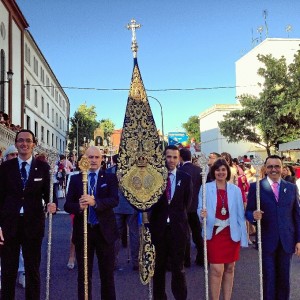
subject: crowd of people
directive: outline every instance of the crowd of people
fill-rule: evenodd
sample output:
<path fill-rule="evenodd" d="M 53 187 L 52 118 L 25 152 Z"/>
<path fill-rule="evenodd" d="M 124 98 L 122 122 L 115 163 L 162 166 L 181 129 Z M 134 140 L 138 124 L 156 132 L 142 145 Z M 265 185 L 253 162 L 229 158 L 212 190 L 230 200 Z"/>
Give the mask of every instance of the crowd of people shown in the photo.
<path fill-rule="evenodd" d="M 13 131 L 16 132 L 20 131 L 22 129 L 20 125 L 18 125 L 12 124 L 10 119 L 9 115 L 5 113 L 2 111 L 0 111 L 0 125 L 4 126 Z"/>
<path fill-rule="evenodd" d="M 190 150 L 173 146 L 166 146 L 165 155 L 168 177 L 166 190 L 148 212 L 150 230 L 156 251 L 155 270 L 153 281 L 153 300 L 166 300 L 166 272 L 171 271 L 171 288 L 175 299 L 188 299 L 188 294 L 185 271 L 193 262 L 200 267 L 205 266 L 204 257 L 203 222 L 206 222 L 206 236 L 210 294 L 210 299 L 219 299 L 221 294 L 225 300 L 231 299 L 234 277 L 235 264 L 239 260 L 241 247 L 246 247 L 256 241 L 255 233 L 257 220 L 261 220 L 264 299 L 289 299 L 290 279 L 290 265 L 292 254 L 300 255 L 300 219 L 298 179 L 293 168 L 284 164 L 279 156 L 272 155 L 267 158 L 258 177 L 247 155 L 233 159 L 229 153 L 209 153 L 207 168 L 202 171 L 197 159 L 192 157 Z M 77 262 L 78 278 L 78 299 L 84 299 L 83 218 L 82 210 L 88 208 L 88 290 L 90 299 L 92 288 L 92 266 L 95 254 L 97 258 L 101 284 L 101 299 L 116 299 L 114 279 L 114 270 L 119 269 L 118 253 L 125 233 L 128 229 L 129 244 L 130 250 L 129 254 L 133 270 L 138 271 L 139 233 L 139 213 L 127 200 L 119 189 L 117 175 L 117 154 L 111 161 L 104 157 L 98 147 L 90 146 L 85 153 L 90 163 L 88 174 L 88 194 L 83 194 L 82 176 L 78 169 L 77 162 L 74 156 L 67 159 L 63 154 L 59 158 L 53 171 L 53 203 L 49 202 L 50 182 L 49 167 L 46 154 L 42 153 L 33 156 L 36 142 L 34 134 L 29 130 L 20 130 L 16 136 L 15 145 L 9 146 L 3 153 L 3 162 L 0 167 L 0 243 L 2 248 L 1 261 L 1 291 L 2 299 L 13 299 L 16 279 L 25 289 L 26 299 L 40 299 L 39 267 L 41 258 L 41 244 L 44 233 L 45 213 L 54 213 L 58 211 L 58 198 L 67 198 L 63 208 L 71 215 L 72 228 L 70 246 L 70 254 L 67 267 L 72 270 Z M 256 179 L 260 180 L 260 194 L 261 210 L 256 210 Z M 197 251 L 193 258 L 190 249 L 192 240 Z M 202 181 L 204 177 L 206 182 L 204 186 Z"/>

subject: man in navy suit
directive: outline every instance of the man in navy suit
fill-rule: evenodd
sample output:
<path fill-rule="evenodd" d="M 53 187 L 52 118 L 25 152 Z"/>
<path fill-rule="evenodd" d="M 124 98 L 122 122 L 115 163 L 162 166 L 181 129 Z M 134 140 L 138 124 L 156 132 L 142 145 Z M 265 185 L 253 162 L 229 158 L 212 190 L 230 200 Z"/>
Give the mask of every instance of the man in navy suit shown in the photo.
<path fill-rule="evenodd" d="M 198 203 L 198 197 L 200 188 L 202 184 L 202 174 L 201 176 L 202 169 L 191 162 L 192 157 L 191 156 L 191 151 L 185 147 L 180 150 L 180 159 L 182 163 L 180 169 L 190 175 L 192 179 L 193 187 L 192 202 L 188 210 L 188 220 L 192 235 L 192 238 L 197 250 L 196 263 L 197 265 L 202 266 L 204 265 L 203 240 L 201 232 L 202 231 L 200 222 L 199 217 L 197 213 Z M 189 239 L 186 250 L 185 257 L 185 266 L 188 267 L 191 265 L 190 259 L 190 248 L 191 244 Z"/>
<path fill-rule="evenodd" d="M 118 182 L 115 174 L 107 174 L 104 170 L 100 170 L 102 157 L 100 149 L 95 146 L 90 146 L 85 153 L 88 158 L 90 163 L 90 168 L 88 174 L 88 194 L 83 195 L 82 174 L 73 175 L 71 178 L 65 205 L 64 204 L 65 211 L 75 215 L 74 220 L 72 240 L 75 246 L 76 257 L 78 265 L 78 300 L 85 300 L 84 285 L 84 265 L 83 224 L 83 210 L 88 208 L 88 287 L 89 299 L 91 299 L 93 266 L 94 253 L 96 252 L 101 282 L 101 299 L 108 299 L 112 300 L 116 299 L 114 277 L 114 265 L 115 257 L 114 246 L 115 242 L 119 237 L 113 208 L 118 205 Z"/>
<path fill-rule="evenodd" d="M 0 166 L 0 243 L 2 246 L 1 266 L 2 270 L 1 278 L 2 282 L 1 299 L 15 299 L 15 284 L 18 270 L 20 247 L 22 247 L 25 269 L 25 277 L 26 283 L 25 298 L 29 300 L 40 300 L 40 274 L 39 270 L 41 258 L 41 248 L 45 225 L 45 212 L 54 213 L 57 206 L 53 203 L 49 203 L 50 183 L 49 165 L 45 162 L 37 160 L 33 157 L 33 150 L 36 145 L 36 140 L 34 135 L 30 130 L 24 129 L 16 133 L 15 145 L 18 150 L 18 157 L 5 162 Z"/>
<path fill-rule="evenodd" d="M 175 146 L 171 145 L 165 148 L 166 163 L 169 173 L 169 177 L 166 191 L 159 199 L 157 203 L 153 205 L 149 218 L 152 241 L 155 246 L 156 254 L 156 259 L 154 276 L 153 281 L 153 292 L 154 300 L 162 300 L 167 299 L 165 291 L 165 276 L 168 257 L 170 258 L 172 276 L 171 287 L 175 300 L 183 300 L 187 299 L 187 289 L 184 265 L 185 251 L 188 240 L 189 230 L 187 211 L 192 200 L 192 181 L 190 175 L 182 171 L 176 169 L 179 162 L 179 149 Z"/>
<path fill-rule="evenodd" d="M 276 155 L 271 155 L 266 159 L 265 164 L 267 176 L 260 181 L 260 202 L 261 210 L 257 210 L 256 205 L 256 183 L 251 184 L 248 196 L 248 201 L 246 211 L 246 216 L 249 221 L 255 224 L 257 220 L 261 219 L 262 254 L 263 270 L 263 288 L 265 300 L 288 300 L 290 292 L 290 266 L 292 254 L 294 253 L 300 256 L 300 216 L 299 197 L 296 185 L 292 184 L 281 179 L 282 165 L 280 157 Z"/>

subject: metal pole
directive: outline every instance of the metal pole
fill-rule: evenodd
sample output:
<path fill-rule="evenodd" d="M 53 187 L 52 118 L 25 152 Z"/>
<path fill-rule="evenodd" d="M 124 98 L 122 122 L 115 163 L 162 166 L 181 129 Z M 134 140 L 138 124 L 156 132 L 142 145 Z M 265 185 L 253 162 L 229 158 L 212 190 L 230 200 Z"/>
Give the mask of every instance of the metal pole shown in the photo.
<path fill-rule="evenodd" d="M 49 218 L 48 235 L 47 256 L 47 262 L 46 283 L 46 295 L 44 299 L 49 300 L 50 294 L 50 277 L 51 259 L 52 239 L 52 213 L 49 213 Z M 55 152 L 50 152 L 48 159 L 50 166 L 49 172 L 50 178 L 50 188 L 49 203 L 53 203 L 53 179 L 55 167 L 56 157 L 57 159 L 57 153 Z"/>
<path fill-rule="evenodd" d="M 148 96 L 150 95 L 147 96 L 157 101 L 160 106 L 161 112 L 161 118 L 162 134 L 162 147 L 163 151 L 165 150 L 164 137 L 164 128 L 163 113 L 163 109 L 160 101 L 156 98 L 152 96 Z"/>
<path fill-rule="evenodd" d="M 78 137 L 78 119 L 76 123 L 77 124 L 77 128 L 76 126 L 77 132 L 77 141 L 76 139 L 77 145 L 77 161 L 79 156 L 79 151 L 78 144 L 79 146 Z"/>
<path fill-rule="evenodd" d="M 261 228 L 261 220 L 257 220 L 257 238 L 258 252 L 259 272 L 259 280 L 260 296 L 260 300 L 263 300 L 263 282 L 262 261 L 262 249 Z M 255 178 L 256 176 L 256 198 L 257 210 L 260 211 L 260 175 L 259 173 L 264 163 L 260 156 L 255 156 L 255 158 L 251 161 L 256 171 Z"/>
<path fill-rule="evenodd" d="M 209 298 L 208 276 L 208 270 L 207 249 L 207 232 L 206 221 L 206 217 L 205 217 L 202 224 L 203 228 L 204 251 L 204 265 L 205 285 L 205 299 L 208 300 Z M 202 174 L 202 209 L 206 211 L 206 169 L 208 161 L 204 153 L 200 153 L 198 160 L 202 169 L 201 176 Z"/>

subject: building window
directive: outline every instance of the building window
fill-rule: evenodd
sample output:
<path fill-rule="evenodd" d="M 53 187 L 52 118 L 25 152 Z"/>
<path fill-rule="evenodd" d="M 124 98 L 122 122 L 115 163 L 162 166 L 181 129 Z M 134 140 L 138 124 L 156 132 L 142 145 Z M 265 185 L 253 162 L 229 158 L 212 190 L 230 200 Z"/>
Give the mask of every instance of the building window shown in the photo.
<path fill-rule="evenodd" d="M 34 72 L 38 77 L 38 59 L 37 61 L 36 57 L 34 57 Z"/>
<path fill-rule="evenodd" d="M 52 121 L 54 124 L 54 109 L 52 107 Z"/>
<path fill-rule="evenodd" d="M 59 91 L 55 90 L 55 99 L 57 103 L 58 101 L 58 92 Z"/>
<path fill-rule="evenodd" d="M 56 149 L 58 149 L 58 137 L 56 135 Z"/>
<path fill-rule="evenodd" d="M 47 145 L 49 145 L 49 130 L 47 130 L 47 134 L 46 139 Z"/>
<path fill-rule="evenodd" d="M 30 131 L 31 127 L 31 123 L 30 116 L 27 116 L 26 125 L 28 130 L 29 129 Z"/>
<path fill-rule="evenodd" d="M 49 92 L 50 90 L 50 83 L 49 78 L 46 74 L 46 87 L 48 90 Z"/>
<path fill-rule="evenodd" d="M 58 128 L 58 113 L 56 113 L 56 125 Z"/>
<path fill-rule="evenodd" d="M 35 132 L 35 137 L 38 138 L 38 124 L 36 120 L 35 122 L 35 130 L 34 134 Z"/>
<path fill-rule="evenodd" d="M 49 118 L 50 114 L 49 104 L 47 101 L 47 118 Z"/>
<path fill-rule="evenodd" d="M 60 116 L 59 118 L 59 126 L 61 130 L 62 128 L 62 120 Z"/>
<path fill-rule="evenodd" d="M 40 79 L 43 84 L 45 83 L 44 70 L 41 65 L 40 70 Z"/>
<path fill-rule="evenodd" d="M 62 102 L 61 95 L 59 95 L 59 106 L 62 107 Z"/>
<path fill-rule="evenodd" d="M 37 108 L 38 106 L 38 99 L 37 90 L 35 89 L 34 103 Z"/>
<path fill-rule="evenodd" d="M 41 110 L 44 115 L 44 98 L 42 95 L 41 100 Z"/>
<path fill-rule="evenodd" d="M 29 101 L 30 99 L 30 83 L 28 79 L 26 82 L 26 97 Z"/>
<path fill-rule="evenodd" d="M 51 94 L 53 98 L 54 96 L 54 86 L 55 85 L 51 84 Z"/>
<path fill-rule="evenodd" d="M 60 138 L 59 140 L 59 147 L 61 153 L 62 151 L 62 142 Z"/>
<path fill-rule="evenodd" d="M 41 142 L 44 142 L 44 128 L 45 127 L 41 126 Z"/>
<path fill-rule="evenodd" d="M 5 81 L 5 53 L 3 49 L 1 49 L 0 66 L 0 81 Z M 0 86 L 0 111 L 5 111 L 5 86 L 6 85 L 2 84 Z"/>
<path fill-rule="evenodd" d="M 25 46 L 25 60 L 28 64 L 29 66 L 30 64 L 30 49 L 26 43 Z"/>
<path fill-rule="evenodd" d="M 62 103 L 63 107 L 63 111 L 65 111 L 65 101 L 63 99 Z"/>
<path fill-rule="evenodd" d="M 51 144 L 53 148 L 54 146 L 54 134 L 52 132 L 52 143 Z"/>

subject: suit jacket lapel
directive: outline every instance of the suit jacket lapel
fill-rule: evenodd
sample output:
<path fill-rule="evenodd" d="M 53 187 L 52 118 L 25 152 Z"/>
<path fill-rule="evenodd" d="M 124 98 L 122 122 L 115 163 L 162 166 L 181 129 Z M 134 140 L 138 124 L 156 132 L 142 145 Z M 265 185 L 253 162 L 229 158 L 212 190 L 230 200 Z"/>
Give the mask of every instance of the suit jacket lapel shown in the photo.
<path fill-rule="evenodd" d="M 20 168 L 18 163 L 18 159 L 16 158 L 15 157 L 14 169 L 12 170 L 12 174 L 19 174 L 16 176 L 16 180 L 18 187 L 18 189 L 23 190 L 23 183 L 21 177 Z"/>
<path fill-rule="evenodd" d="M 213 199 L 211 203 L 207 203 L 207 206 L 211 206 L 212 209 L 215 216 L 216 211 L 217 201 L 217 193 L 216 184 L 214 180 L 213 182 L 209 183 L 207 187 L 208 187 L 208 192 L 212 195 L 208 198 Z"/>
<path fill-rule="evenodd" d="M 285 195 L 286 191 L 286 182 L 283 180 L 281 180 L 279 190 L 279 198 L 278 202 L 280 205 L 284 205 L 284 203 L 286 199 Z"/>
<path fill-rule="evenodd" d="M 277 201 L 273 192 L 272 188 L 267 179 L 268 178 L 264 178 L 262 181 L 262 186 L 265 192 L 266 194 L 267 192 L 267 198 L 268 198 L 272 200 L 277 203 Z"/>

